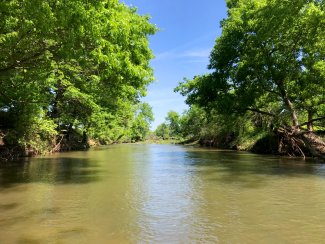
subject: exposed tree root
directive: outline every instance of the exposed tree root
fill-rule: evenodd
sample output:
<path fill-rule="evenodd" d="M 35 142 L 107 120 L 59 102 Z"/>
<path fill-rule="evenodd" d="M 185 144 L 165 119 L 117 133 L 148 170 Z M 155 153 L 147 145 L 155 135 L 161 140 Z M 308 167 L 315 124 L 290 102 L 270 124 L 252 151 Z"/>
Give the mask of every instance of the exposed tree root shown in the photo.
<path fill-rule="evenodd" d="M 325 142 L 319 137 L 313 133 L 311 132 L 303 132 L 305 133 L 300 133 L 300 135 L 306 147 L 310 152 L 313 157 L 316 157 L 321 159 L 325 161 Z"/>
<path fill-rule="evenodd" d="M 306 131 L 301 131 L 290 127 L 288 128 L 278 128 L 275 132 L 278 137 L 279 144 L 278 145 L 278 150 L 280 154 L 284 155 L 288 155 L 294 157 L 303 157 L 310 156 L 315 157 L 321 159 L 325 161 L 325 143 L 322 139 L 312 132 Z"/>

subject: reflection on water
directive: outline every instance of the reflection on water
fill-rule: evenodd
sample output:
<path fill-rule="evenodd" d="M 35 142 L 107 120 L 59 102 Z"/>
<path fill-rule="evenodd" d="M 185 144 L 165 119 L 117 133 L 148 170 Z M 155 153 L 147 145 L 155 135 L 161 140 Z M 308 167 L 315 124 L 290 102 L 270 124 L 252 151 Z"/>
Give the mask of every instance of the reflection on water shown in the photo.
<path fill-rule="evenodd" d="M 0 188 L 7 187 L 20 183 L 28 183 L 39 182 L 55 184 L 86 183 L 97 180 L 98 169 L 96 167 L 96 162 L 91 162 L 91 160 L 82 158 L 72 158 L 59 157 L 57 158 L 36 158 L 32 160 L 32 162 L 29 161 L 4 164 L 1 169 Z"/>
<path fill-rule="evenodd" d="M 118 145 L 85 152 L 64 153 L 46 157 L 34 158 L 26 161 L 2 165 L 0 169 L 0 243 L 163 243 L 322 243 L 324 238 L 325 216 L 325 166 L 301 160 L 255 155 L 241 152 L 223 151 L 168 145 Z"/>

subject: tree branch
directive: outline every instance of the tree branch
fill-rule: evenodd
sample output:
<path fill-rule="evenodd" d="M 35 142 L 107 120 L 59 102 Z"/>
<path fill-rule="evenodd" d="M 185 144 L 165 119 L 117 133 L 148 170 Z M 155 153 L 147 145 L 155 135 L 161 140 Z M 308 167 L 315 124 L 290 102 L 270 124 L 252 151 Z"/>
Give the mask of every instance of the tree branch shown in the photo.
<path fill-rule="evenodd" d="M 269 112 L 259 110 L 259 109 L 250 108 L 246 108 L 247 111 L 250 111 L 258 113 L 269 116 L 274 117 L 276 117 L 276 115 Z"/>
<path fill-rule="evenodd" d="M 8 100 L 10 100 L 8 101 L 14 103 L 29 104 L 40 104 L 47 105 L 49 104 L 43 101 L 36 101 L 30 100 L 32 101 L 22 100 L 16 100 L 11 98 L 6 94 L 2 91 L 0 91 L 0 95 L 4 97 Z"/>
<path fill-rule="evenodd" d="M 323 120 L 325 119 L 325 115 L 324 117 L 321 117 L 313 119 L 299 125 L 299 127 L 303 127 L 301 126 L 307 125 L 313 122 Z"/>
<path fill-rule="evenodd" d="M 38 58 L 42 56 L 46 51 L 50 51 L 52 52 L 56 50 L 59 46 L 58 45 L 55 45 L 51 46 L 45 46 L 42 48 L 36 51 L 29 56 L 26 56 L 20 59 L 21 60 L 16 60 L 11 64 L 6 67 L 0 68 L 0 73 L 9 71 L 13 69 L 20 68 L 25 64 L 26 64 L 30 63 L 34 61 Z"/>
<path fill-rule="evenodd" d="M 34 53 L 32 56 L 26 57 L 20 60 L 16 60 L 16 62 L 11 64 L 11 65 L 8 66 L 3 68 L 0 68 L 0 73 L 3 72 L 9 71 L 16 68 L 21 67 L 21 65 L 27 63 L 27 62 L 39 57 L 44 54 L 44 52 L 47 50 L 43 50 L 40 52 Z"/>

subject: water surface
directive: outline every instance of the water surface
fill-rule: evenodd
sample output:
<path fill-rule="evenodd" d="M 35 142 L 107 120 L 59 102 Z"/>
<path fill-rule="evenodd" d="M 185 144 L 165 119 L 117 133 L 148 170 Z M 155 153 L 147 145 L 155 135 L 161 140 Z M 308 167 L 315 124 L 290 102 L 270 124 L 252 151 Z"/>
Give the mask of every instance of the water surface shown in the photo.
<path fill-rule="evenodd" d="M 24 162 L 8 163 L 0 167 L 0 243 L 324 243 L 325 237 L 325 166 L 302 160 L 255 155 L 247 153 L 195 148 L 172 145 L 115 145 L 85 152 L 72 152 L 31 159 Z"/>

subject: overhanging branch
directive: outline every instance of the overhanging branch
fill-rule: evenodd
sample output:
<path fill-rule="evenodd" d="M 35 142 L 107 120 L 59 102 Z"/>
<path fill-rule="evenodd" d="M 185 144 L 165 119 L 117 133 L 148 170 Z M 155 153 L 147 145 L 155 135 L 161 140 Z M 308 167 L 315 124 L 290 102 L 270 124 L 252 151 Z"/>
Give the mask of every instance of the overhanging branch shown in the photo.
<path fill-rule="evenodd" d="M 316 121 L 325 120 L 325 116 L 323 117 L 321 117 L 313 119 L 299 125 L 299 127 L 301 127 L 307 125 Z"/>
<path fill-rule="evenodd" d="M 247 111 L 250 111 L 265 115 L 273 117 L 276 117 L 276 115 L 269 112 L 263 111 L 258 109 L 252 108 L 246 108 Z"/>

